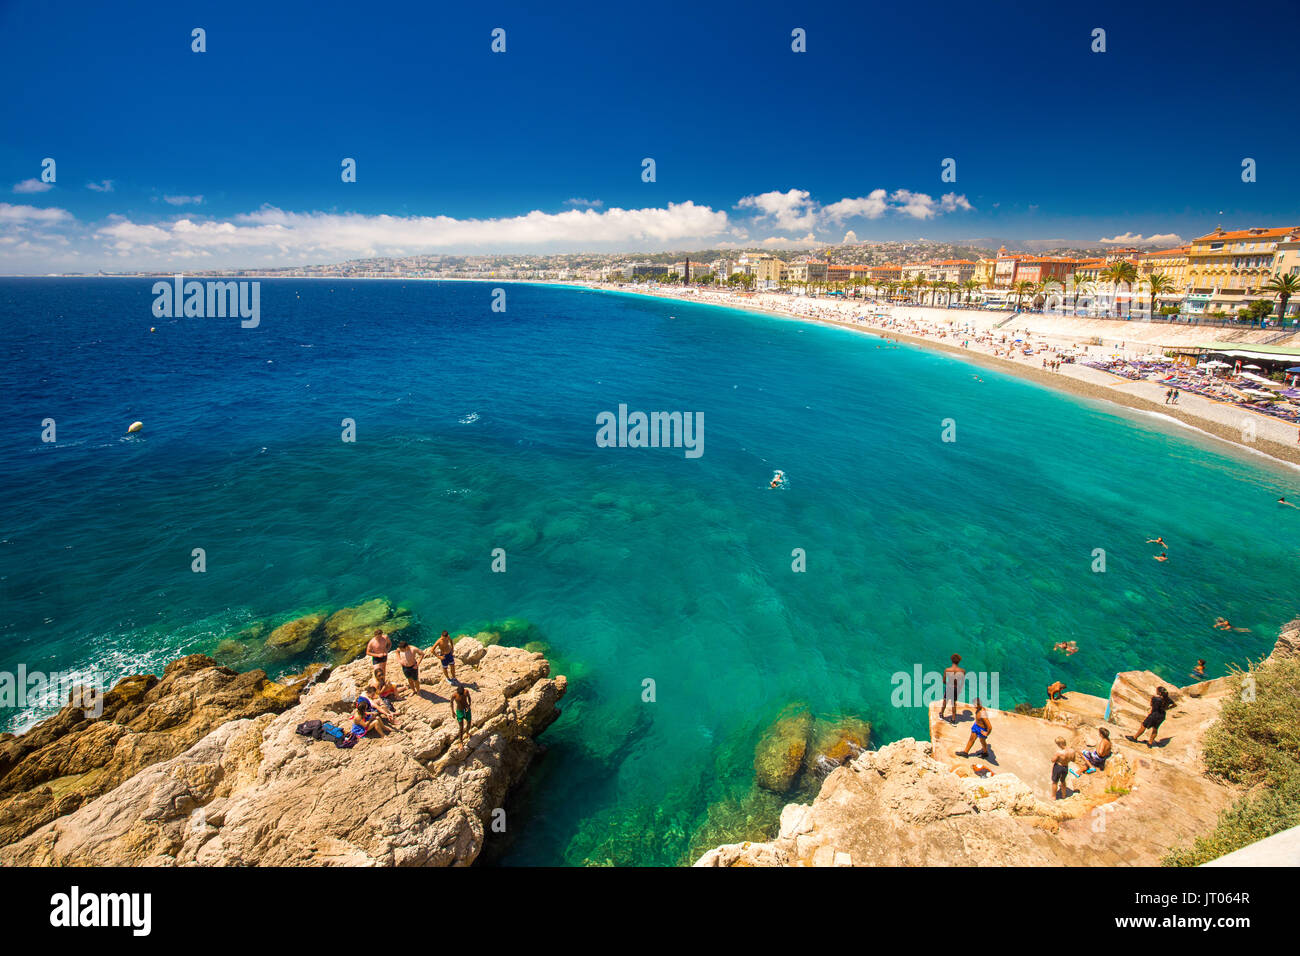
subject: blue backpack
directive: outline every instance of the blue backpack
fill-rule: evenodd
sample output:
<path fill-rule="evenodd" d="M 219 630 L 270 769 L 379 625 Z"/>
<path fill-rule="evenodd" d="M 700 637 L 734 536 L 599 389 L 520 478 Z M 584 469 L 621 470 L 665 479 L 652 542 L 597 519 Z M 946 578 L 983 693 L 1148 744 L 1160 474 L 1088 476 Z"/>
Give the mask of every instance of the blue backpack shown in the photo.
<path fill-rule="evenodd" d="M 352 733 L 344 730 L 329 722 L 324 722 L 320 729 L 324 735 L 322 739 L 331 741 L 339 748 L 349 748 L 355 745 L 358 738 Z"/>

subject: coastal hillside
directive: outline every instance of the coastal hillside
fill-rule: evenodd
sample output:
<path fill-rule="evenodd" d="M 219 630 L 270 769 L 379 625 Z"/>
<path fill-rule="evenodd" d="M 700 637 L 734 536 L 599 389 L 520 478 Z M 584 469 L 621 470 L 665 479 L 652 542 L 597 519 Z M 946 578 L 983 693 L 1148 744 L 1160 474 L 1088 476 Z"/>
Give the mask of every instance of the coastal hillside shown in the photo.
<path fill-rule="evenodd" d="M 1148 698 L 1157 685 L 1175 686 L 1146 671 L 1118 674 L 1109 700 L 1068 693 L 1036 714 L 991 711 L 991 773 L 977 774 L 971 762 L 954 754 L 970 727 L 969 707 L 955 726 L 942 721 L 931 707 L 931 741 L 908 738 L 846 760 L 828 776 L 812 804 L 789 804 L 782 810 L 779 834 L 771 841 L 722 845 L 703 854 L 696 866 L 861 866 L 884 865 L 967 866 L 1079 866 L 1158 865 L 1176 850 L 1210 833 L 1246 790 L 1206 771 L 1204 742 L 1227 701 L 1236 699 L 1237 683 L 1229 677 L 1179 688 L 1156 748 L 1129 741 L 1126 735 L 1137 734 Z M 1077 748 L 1097 739 L 1099 727 L 1107 727 L 1117 748 L 1103 772 L 1070 778 L 1068 798 L 1053 800 L 1048 777 L 1056 737 Z M 1300 621 L 1292 621 L 1283 630 L 1269 661 L 1292 659 L 1300 650 Z"/>
<path fill-rule="evenodd" d="M 463 637 L 456 643 L 457 677 L 473 694 L 473 726 L 462 748 L 449 704 L 450 684 L 428 666 L 419 697 L 408 694 L 399 705 L 400 729 L 381 738 L 364 737 L 348 750 L 298 733 L 296 727 L 313 719 L 346 726 L 352 700 L 371 675 L 365 658 L 342 666 L 301 693 L 266 681 L 259 671 L 241 676 L 197 655 L 174 663 L 162 678 L 127 678 L 113 693 L 152 683 L 146 714 L 161 725 L 163 712 L 186 712 L 195 703 L 195 683 L 222 684 L 234 700 L 203 696 L 202 719 L 190 715 L 153 760 L 125 758 L 151 739 L 106 716 L 75 734 L 57 734 L 58 722 L 74 720 L 65 712 L 28 733 L 5 741 L 6 757 L 20 761 L 0 782 L 13 789 L 15 774 L 27 774 L 72 751 L 103 752 L 101 786 L 83 790 L 70 808 L 59 797 L 78 782 L 46 770 L 43 783 L 5 805 L 5 833 L 27 833 L 0 851 L 2 865 L 469 865 L 479 856 L 488 826 L 504 826 L 504 795 L 522 776 L 537 747 L 533 739 L 558 716 L 556 705 L 567 689 L 565 677 L 549 677 L 549 665 L 542 654 Z M 283 705 L 273 709 L 261 702 L 273 698 Z M 39 808 L 24 814 L 25 801 Z"/>

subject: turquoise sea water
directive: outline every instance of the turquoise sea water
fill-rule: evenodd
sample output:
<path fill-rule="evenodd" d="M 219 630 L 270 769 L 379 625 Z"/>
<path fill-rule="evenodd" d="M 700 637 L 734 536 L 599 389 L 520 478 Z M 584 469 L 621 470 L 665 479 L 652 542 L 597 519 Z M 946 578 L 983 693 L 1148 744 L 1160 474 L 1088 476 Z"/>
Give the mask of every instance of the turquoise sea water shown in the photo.
<path fill-rule="evenodd" d="M 1002 706 L 1041 699 L 1050 680 L 1102 694 L 1115 670 L 1150 667 L 1181 683 L 1198 656 L 1217 674 L 1231 661 L 1266 654 L 1278 625 L 1293 614 L 1299 512 L 1274 504 L 1280 494 L 1300 496 L 1296 472 L 1232 453 L 1203 439 L 921 350 L 885 345 L 872 336 L 743 312 L 574 289 L 508 285 L 508 311 L 493 314 L 489 284 L 263 280 L 259 329 L 227 319 L 154 319 L 149 279 L 131 280 L 0 280 L 1 401 L 0 669 L 72 669 L 112 676 L 159 668 L 183 652 L 209 652 L 241 626 L 384 596 L 413 609 L 427 629 L 472 629 L 513 616 L 530 621 L 571 683 L 561 719 L 542 738 L 549 748 L 509 807 L 509 832 L 487 854 L 497 864 L 679 863 L 699 846 L 769 827 L 784 800 L 753 795 L 753 748 L 763 728 L 790 702 L 872 721 L 875 742 L 927 733 L 923 710 L 890 706 L 894 672 L 942 668 L 954 650 L 974 669 L 998 672 Z M 635 410 L 703 412 L 704 456 L 688 460 L 679 449 L 597 448 L 596 415 L 623 403 Z M 1220 614 L 1252 632 L 1223 634 L 1210 626 Z M 1152 561 L 1156 534 L 1170 542 L 1170 562 Z M 207 573 L 190 572 L 194 547 L 207 549 Z M 44 418 L 56 419 L 58 443 L 39 441 Z M 341 419 L 356 419 L 357 443 L 341 442 Z M 507 573 L 490 572 L 495 547 L 507 549 Z M 1081 650 L 1067 660 L 1050 647 L 1070 638 Z M 805 549 L 807 572 L 791 572 L 792 549 Z M 774 468 L 789 474 L 787 489 L 766 487 Z M 956 421 L 956 442 L 941 441 L 943 419 Z M 1106 573 L 1092 573 L 1095 548 L 1106 550 Z M 30 710 L 8 711 L 10 726 L 32 719 Z M 644 680 L 655 681 L 655 702 L 643 702 Z"/>

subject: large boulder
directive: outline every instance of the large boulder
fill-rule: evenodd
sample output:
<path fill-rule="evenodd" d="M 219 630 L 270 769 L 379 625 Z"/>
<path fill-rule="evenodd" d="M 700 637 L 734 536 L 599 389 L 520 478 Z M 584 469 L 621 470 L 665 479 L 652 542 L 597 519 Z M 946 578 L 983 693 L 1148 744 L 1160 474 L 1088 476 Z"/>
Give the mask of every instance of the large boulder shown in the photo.
<path fill-rule="evenodd" d="M 330 616 L 323 624 L 332 663 L 347 663 L 360 656 L 375 630 L 382 630 L 392 636 L 414 624 L 413 616 L 405 609 L 396 609 L 384 598 L 376 598 L 355 606 L 341 609 Z"/>
<path fill-rule="evenodd" d="M 791 789 L 802 765 L 813 726 L 813 715 L 802 705 L 793 705 L 786 708 L 764 732 L 755 750 L 754 765 L 758 786 L 775 793 L 784 794 Z"/>
<path fill-rule="evenodd" d="M 326 614 L 313 613 L 288 622 L 276 628 L 265 641 L 265 647 L 269 655 L 276 657 L 291 657 L 306 651 L 316 637 L 322 632 L 326 619 Z"/>
<path fill-rule="evenodd" d="M 842 716 L 834 718 L 817 718 L 814 722 L 810 742 L 804 756 L 804 769 L 809 772 L 816 771 L 819 757 L 826 757 L 836 765 L 841 764 L 866 749 L 870 736 L 871 726 L 869 722 L 850 716 Z"/>

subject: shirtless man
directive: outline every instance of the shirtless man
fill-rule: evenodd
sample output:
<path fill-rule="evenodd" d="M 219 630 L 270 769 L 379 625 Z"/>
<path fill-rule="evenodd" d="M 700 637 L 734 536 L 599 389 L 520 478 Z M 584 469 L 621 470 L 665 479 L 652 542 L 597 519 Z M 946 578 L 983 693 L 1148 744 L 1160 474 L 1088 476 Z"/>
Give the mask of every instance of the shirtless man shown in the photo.
<path fill-rule="evenodd" d="M 404 676 L 412 693 L 418 697 L 420 693 L 419 684 L 419 666 L 424 655 L 422 650 L 409 644 L 409 642 L 403 640 L 398 643 L 397 656 Z"/>
<path fill-rule="evenodd" d="M 388 655 L 391 649 L 391 641 L 388 635 L 378 628 L 366 646 L 366 653 L 370 656 L 374 675 L 381 685 L 386 679 L 386 667 Z"/>
<path fill-rule="evenodd" d="M 458 742 L 462 747 L 472 725 L 471 698 L 468 690 L 462 685 L 457 684 L 451 695 L 450 704 L 453 714 L 458 726 Z"/>
<path fill-rule="evenodd" d="M 1051 777 L 1055 799 L 1064 799 L 1068 794 L 1067 782 L 1070 762 L 1080 762 L 1075 750 L 1069 747 L 1064 737 L 1057 737 L 1055 743 L 1058 748 L 1053 759 Z"/>
<path fill-rule="evenodd" d="M 969 757 L 971 748 L 977 739 L 982 743 L 982 750 L 975 756 L 988 759 L 990 755 L 988 744 L 988 737 L 992 729 L 991 724 L 984 709 L 980 698 L 976 698 L 973 703 L 974 709 L 974 719 L 972 724 L 970 737 L 964 750 L 955 752 L 957 756 Z"/>
<path fill-rule="evenodd" d="M 956 711 L 958 695 L 964 683 L 966 671 L 960 667 L 961 658 L 960 654 L 952 654 L 951 659 L 951 665 L 943 671 L 943 688 L 944 694 L 939 717 L 945 719 L 945 711 L 950 701 L 952 704 L 952 719 L 956 721 L 957 715 Z"/>
<path fill-rule="evenodd" d="M 1107 759 L 1111 755 L 1113 747 L 1109 734 L 1109 730 L 1103 727 L 1098 730 L 1100 737 L 1099 742 L 1095 745 L 1087 744 L 1082 753 L 1084 773 L 1103 770 Z"/>
<path fill-rule="evenodd" d="M 439 658 L 444 676 L 454 685 L 458 683 L 455 674 L 455 666 L 454 647 L 447 631 L 445 629 L 433 647 L 433 651 Z"/>

